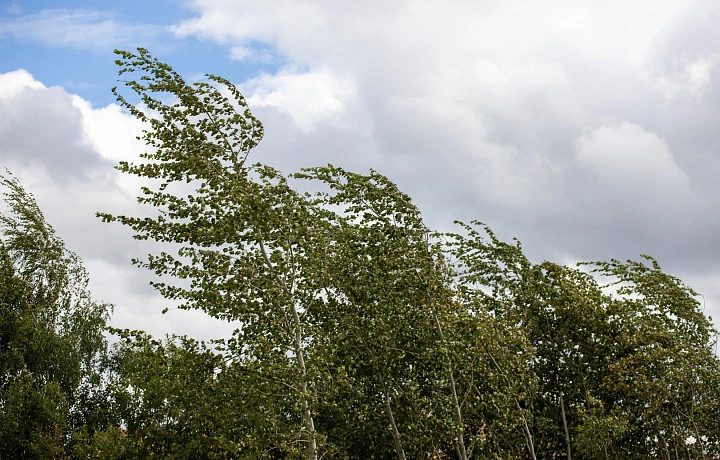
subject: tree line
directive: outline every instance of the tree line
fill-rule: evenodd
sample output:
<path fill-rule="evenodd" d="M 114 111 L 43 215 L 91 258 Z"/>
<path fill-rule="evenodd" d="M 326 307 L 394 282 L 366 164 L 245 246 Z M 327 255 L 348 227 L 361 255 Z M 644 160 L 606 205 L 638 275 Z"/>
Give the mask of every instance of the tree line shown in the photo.
<path fill-rule="evenodd" d="M 224 78 L 208 74 L 206 81 L 188 83 L 170 67 L 140 48 L 137 52 L 117 51 L 122 87 L 112 89 L 120 105 L 147 126 L 142 136 L 149 149 L 137 163 L 121 162 L 116 169 L 146 179 L 137 199 L 149 211 L 144 216 L 98 213 L 101 219 L 130 227 L 137 239 L 158 241 L 164 249 L 132 262 L 158 275 L 153 285 L 168 301 L 240 325 L 233 335 L 206 343 L 179 336 L 157 339 L 139 330 L 119 330 L 108 326 L 111 306 L 93 301 L 87 286 L 88 276 L 79 258 L 65 247 L 44 218 L 32 195 L 9 173 L 4 176 L 5 201 L 0 248 L 0 455 L 4 458 L 398 458 L 603 458 L 719 458 L 720 446 L 720 362 L 712 350 L 715 331 L 690 287 L 662 270 L 654 259 L 584 263 L 575 267 L 528 260 L 518 241 L 503 242 L 482 222 L 456 223 L 456 232 L 442 234 L 427 227 L 412 199 L 378 171 L 361 174 L 330 165 L 286 175 L 264 163 L 250 163 L 249 153 L 262 140 L 263 128 L 236 87 Z"/>

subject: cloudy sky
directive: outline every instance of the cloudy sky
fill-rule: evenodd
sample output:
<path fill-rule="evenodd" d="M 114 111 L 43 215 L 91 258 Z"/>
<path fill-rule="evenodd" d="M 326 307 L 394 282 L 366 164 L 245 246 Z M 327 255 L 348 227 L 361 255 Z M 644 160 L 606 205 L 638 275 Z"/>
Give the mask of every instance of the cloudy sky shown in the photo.
<path fill-rule="evenodd" d="M 162 316 L 165 303 L 147 286 L 149 275 L 130 265 L 129 258 L 145 254 L 151 248 L 133 240 L 125 229 L 97 221 L 95 211 L 134 212 L 137 184 L 111 168 L 120 159 L 135 159 L 144 147 L 133 139 L 140 127 L 115 104 L 109 89 L 116 84 L 113 49 L 143 46 L 191 80 L 212 72 L 236 82 L 265 126 L 265 139 L 253 157 L 288 172 L 329 162 L 359 171 L 374 168 L 389 176 L 416 200 L 431 227 L 450 230 L 452 221 L 478 219 L 492 226 L 502 239 L 519 238 L 531 259 L 569 263 L 653 254 L 665 269 L 703 293 L 706 313 L 720 318 L 720 3 L 715 0 L 586 0 L 378 1 L 296 0 L 20 1 L 0 1 L 0 165 L 10 168 L 36 196 L 49 221 L 90 269 L 95 297 L 116 304 L 113 324 L 157 333 L 176 332 L 204 338 L 226 333 L 235 326 L 204 319 L 201 313 L 172 310 Z"/>

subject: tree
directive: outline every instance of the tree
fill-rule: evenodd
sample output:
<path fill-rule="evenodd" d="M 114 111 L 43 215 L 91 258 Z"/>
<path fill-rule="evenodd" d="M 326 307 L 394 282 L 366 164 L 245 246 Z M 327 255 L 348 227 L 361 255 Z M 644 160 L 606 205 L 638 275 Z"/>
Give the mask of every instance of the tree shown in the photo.
<path fill-rule="evenodd" d="M 7 212 L 1 215 L 0 272 L 0 398 L 0 456 L 10 458 L 61 457 L 71 450 L 74 432 L 82 426 L 94 429 L 98 407 L 88 403 L 94 398 L 98 380 L 97 363 L 105 348 L 103 333 L 109 306 L 92 301 L 87 287 L 87 274 L 76 255 L 67 250 L 52 228 L 45 220 L 32 195 L 26 192 L 16 178 L 9 174 L 1 177 Z"/>
<path fill-rule="evenodd" d="M 608 367 L 608 374 L 600 388 L 601 402 L 607 407 L 615 410 L 625 417 L 624 430 L 618 438 L 617 446 L 625 456 L 664 455 L 678 455 L 678 452 L 699 457 L 717 457 L 720 453 L 720 433 L 715 415 L 720 409 L 720 388 L 716 383 L 720 374 L 720 362 L 712 351 L 713 327 L 701 310 L 697 293 L 676 278 L 663 272 L 658 262 L 649 256 L 644 256 L 645 261 L 621 261 L 600 262 L 592 265 L 597 273 L 612 280 L 617 292 L 608 307 L 610 328 L 613 340 L 610 344 L 612 360 Z"/>
<path fill-rule="evenodd" d="M 519 243 L 503 243 L 482 223 L 460 224 L 458 234 L 437 234 L 428 229 L 410 197 L 379 173 L 357 174 L 331 165 L 307 169 L 287 177 L 265 164 L 247 164 L 248 155 L 261 139 L 264 131 L 233 84 L 210 74 L 207 81 L 188 84 L 173 70 L 141 49 L 135 54 L 118 50 L 120 73 L 137 73 L 139 78 L 124 82 L 130 96 L 114 90 L 120 104 L 148 126 L 143 135 L 149 149 L 138 164 L 120 163 L 117 169 L 149 180 L 138 201 L 149 206 L 148 216 L 99 216 L 131 227 L 139 239 L 152 239 L 173 248 L 134 262 L 165 278 L 153 284 L 165 297 L 241 325 L 232 338 L 209 347 L 179 338 L 160 343 L 142 334 L 125 332 L 114 366 L 118 389 L 111 398 L 121 406 L 130 452 L 179 456 L 189 452 L 239 457 L 440 458 L 543 458 L 563 456 L 644 457 L 680 450 L 714 456 L 720 435 L 712 414 L 717 405 L 718 360 L 710 351 L 711 328 L 688 287 L 659 269 L 634 262 L 595 263 L 596 273 L 526 258 Z M 612 294 L 597 278 L 616 277 L 623 287 Z M 302 178 L 318 193 L 299 193 L 290 183 Z M 223 397 L 233 407 L 212 413 Z M 118 431 L 105 431 L 97 442 L 113 439 Z M 208 393 L 206 401 L 192 401 L 195 392 Z M 193 378 L 180 379 L 184 368 Z M 213 429 L 204 431 L 200 419 Z"/>
<path fill-rule="evenodd" d="M 285 178 L 272 168 L 259 164 L 247 165 L 245 161 L 250 151 L 262 139 L 262 125 L 250 112 L 241 94 L 228 80 L 209 75 L 210 81 L 223 86 L 228 98 L 219 89 L 207 82 L 188 84 L 168 66 L 151 57 L 146 50 L 139 49 L 138 54 L 118 51 L 120 73 L 141 72 L 139 79 L 124 84 L 141 99 L 148 113 L 137 107 L 115 90 L 119 103 L 151 127 L 142 136 L 153 150 L 143 155 L 147 162 L 139 164 L 120 163 L 118 170 L 156 180 L 155 188 L 145 187 L 139 202 L 157 207 L 158 216 L 146 218 L 100 214 L 107 221 L 119 221 L 135 230 L 137 238 L 181 244 L 176 256 L 165 252 L 138 263 L 160 275 L 168 274 L 189 281 L 189 287 L 159 283 L 154 285 L 166 297 L 179 300 L 182 308 L 199 308 L 218 318 L 239 321 L 243 328 L 238 333 L 238 349 L 229 348 L 239 362 L 258 363 L 263 379 L 283 381 L 295 401 L 287 418 L 300 420 L 294 434 L 303 438 L 310 459 L 318 456 L 318 439 L 314 418 L 317 374 L 322 367 L 324 357 L 312 351 L 312 317 L 321 313 L 324 303 L 322 295 L 324 240 L 322 221 L 315 219 L 307 198 L 289 187 Z M 292 439 L 282 449 L 287 452 L 302 451 Z M 184 196 L 183 183 L 192 184 L 196 189 Z M 170 95 L 171 103 L 160 100 L 162 94 Z"/>
<path fill-rule="evenodd" d="M 532 399 L 531 429 L 538 457 L 565 455 L 570 458 L 574 450 L 586 458 L 643 458 L 688 452 L 705 456 L 717 455 L 720 433 L 710 413 L 717 411 L 718 387 L 713 385 L 720 376 L 720 362 L 712 352 L 713 327 L 702 312 L 695 293 L 678 279 L 662 272 L 658 263 L 646 256 L 651 266 L 635 261 L 592 262 L 590 273 L 548 262 L 533 264 L 524 256 L 520 245 L 501 242 L 486 226 L 481 233 L 473 227 L 465 226 L 468 236 L 455 235 L 455 253 L 464 268 L 464 284 L 485 288 L 488 306 L 494 315 L 521 329 L 530 342 L 532 354 L 527 364 L 539 382 Z M 596 277 L 611 280 L 611 284 L 601 285 Z"/>
<path fill-rule="evenodd" d="M 333 432 L 345 441 L 349 452 L 382 457 L 455 456 L 462 459 L 504 450 L 519 453 L 523 445 L 510 432 L 521 434 L 515 403 L 520 400 L 523 357 L 509 354 L 523 349 L 522 335 L 505 332 L 473 295 L 463 295 L 453 283 L 454 274 L 449 266 L 442 240 L 425 226 L 420 213 L 409 197 L 387 178 L 372 170 L 367 176 L 331 166 L 307 169 L 294 177 L 312 180 L 330 189 L 317 195 L 321 208 L 338 210 L 327 214 L 334 232 L 326 255 L 332 266 L 330 284 L 335 307 L 320 330 L 332 343 L 334 363 L 351 384 L 342 399 L 347 404 L 335 409 L 344 414 L 354 414 L 355 419 L 343 424 L 332 419 Z M 498 372 L 498 362 L 507 367 Z"/>
<path fill-rule="evenodd" d="M 204 344 L 187 338 L 175 337 L 162 341 L 155 340 L 141 331 L 113 330 L 120 340 L 114 345 L 105 369 L 109 383 L 106 393 L 113 408 L 112 421 L 106 430 L 95 432 L 78 451 L 79 456 L 93 456 L 97 452 L 104 458 L 146 458 L 155 456 L 165 458 L 217 458 L 258 457 L 261 452 L 249 452 L 230 435 L 237 430 L 251 430 L 256 418 L 247 417 L 254 412 L 243 399 L 244 393 L 242 384 L 250 383 L 236 379 L 229 380 L 230 368 L 221 355 Z"/>
<path fill-rule="evenodd" d="M 436 346 L 435 334 L 426 314 L 426 290 L 418 272 L 435 263 L 427 253 L 425 239 L 427 233 L 418 210 L 411 204 L 410 199 L 385 177 L 372 171 L 366 176 L 329 166 L 309 169 L 293 177 L 308 179 L 327 187 L 329 191 L 318 193 L 316 203 L 322 209 L 339 209 L 324 215 L 330 229 L 325 257 L 328 264 L 327 297 L 332 300 L 330 314 L 319 322 L 317 330 L 332 353 L 333 376 L 343 372 L 339 382 L 344 404 L 335 403 L 329 414 L 345 414 L 340 425 L 333 417 L 327 422 L 328 437 L 355 456 L 374 455 L 381 457 L 395 456 L 402 459 L 433 451 L 433 446 L 424 441 L 433 437 L 421 435 L 436 422 L 428 419 L 430 395 L 428 382 L 437 383 L 433 376 L 439 364 L 431 350 Z"/>
<path fill-rule="evenodd" d="M 120 73 L 139 73 L 139 79 L 124 82 L 129 96 L 114 90 L 122 107 L 147 124 L 143 138 L 150 149 L 137 164 L 121 163 L 117 169 L 147 179 L 138 202 L 149 206 L 148 216 L 99 215 L 133 228 L 137 238 L 159 241 L 164 249 L 134 263 L 164 277 L 152 284 L 167 298 L 241 325 L 231 338 L 204 343 L 180 336 L 157 340 L 140 331 L 110 329 L 118 339 L 108 350 L 103 335 L 109 307 L 92 301 L 80 260 L 57 238 L 33 199 L 12 176 L 2 178 L 8 211 L 0 216 L 0 457 L 148 458 L 499 458 L 664 458 L 720 457 L 720 361 L 712 352 L 713 327 L 701 311 L 696 292 L 663 271 L 655 260 L 597 262 L 574 267 L 528 260 L 519 242 L 505 243 L 482 223 L 459 224 L 457 233 L 440 234 L 428 229 L 412 199 L 376 170 L 363 175 L 330 165 L 305 169 L 286 177 L 268 165 L 245 163 L 264 133 L 239 92 L 228 80 L 208 75 L 209 82 L 188 83 L 141 48 L 137 54 L 118 51 Z M 290 184 L 305 180 L 316 193 L 301 193 Z"/>

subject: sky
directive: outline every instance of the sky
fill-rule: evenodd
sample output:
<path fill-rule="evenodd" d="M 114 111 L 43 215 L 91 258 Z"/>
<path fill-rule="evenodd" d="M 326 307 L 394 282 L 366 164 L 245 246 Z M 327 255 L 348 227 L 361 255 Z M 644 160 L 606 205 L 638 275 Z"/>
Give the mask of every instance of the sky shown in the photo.
<path fill-rule="evenodd" d="M 49 222 L 89 269 L 94 298 L 114 304 L 113 326 L 209 338 L 228 335 L 237 325 L 212 320 L 200 312 L 162 311 L 168 304 L 147 285 L 152 276 L 129 263 L 154 249 L 151 243 L 133 240 L 128 229 L 98 221 L 96 211 L 139 215 L 137 181 L 112 169 L 118 160 L 135 160 L 145 147 L 134 138 L 143 128 L 115 104 L 110 89 L 117 84 L 114 49 L 146 48 L 191 81 L 209 73 L 221 75 L 238 85 L 254 113 L 265 125 L 265 137 L 252 158 L 290 173 L 305 167 L 330 163 L 363 173 L 372 168 L 388 176 L 415 200 L 431 229 L 453 230 L 453 220 L 482 220 L 502 239 L 518 238 L 530 260 L 572 264 L 582 261 L 655 257 L 664 269 L 697 290 L 706 313 L 720 318 L 720 2 L 713 0 L 510 0 L 384 1 L 290 0 L 0 1 L 0 165 L 10 169 L 36 197 Z"/>

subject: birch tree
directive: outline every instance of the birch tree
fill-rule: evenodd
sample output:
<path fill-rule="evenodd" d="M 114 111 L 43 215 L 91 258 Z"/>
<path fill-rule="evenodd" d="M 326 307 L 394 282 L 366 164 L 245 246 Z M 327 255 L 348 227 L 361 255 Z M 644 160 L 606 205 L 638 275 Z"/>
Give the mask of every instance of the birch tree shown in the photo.
<path fill-rule="evenodd" d="M 242 361 L 261 363 L 256 367 L 262 378 L 282 381 L 292 392 L 295 401 L 290 418 L 297 418 L 296 438 L 302 440 L 301 447 L 293 440 L 283 447 L 288 452 L 306 452 L 309 459 L 317 459 L 319 438 L 315 427 L 316 375 L 323 359 L 312 352 L 312 317 L 324 302 L 317 282 L 323 277 L 313 271 L 322 267 L 323 233 L 309 208 L 306 198 L 289 187 L 285 178 L 277 171 L 265 165 L 247 163 L 248 155 L 263 137 L 263 126 L 250 112 L 245 100 L 234 85 L 221 77 L 208 75 L 208 81 L 188 84 L 169 66 L 150 56 L 146 50 L 140 48 L 137 54 L 117 50 L 120 73 L 137 77 L 123 83 L 130 95 L 114 89 L 119 104 L 148 126 L 142 137 L 149 148 L 138 164 L 123 162 L 117 167 L 120 171 L 152 180 L 152 185 L 143 187 L 138 202 L 153 207 L 153 216 L 118 216 L 107 213 L 99 214 L 106 221 L 117 221 L 132 228 L 138 238 L 177 245 L 177 251 L 153 254 L 135 262 L 159 275 L 169 275 L 184 282 L 159 282 L 154 284 L 161 294 L 180 303 L 180 308 L 200 309 L 217 318 L 238 322 L 236 358 Z"/>

